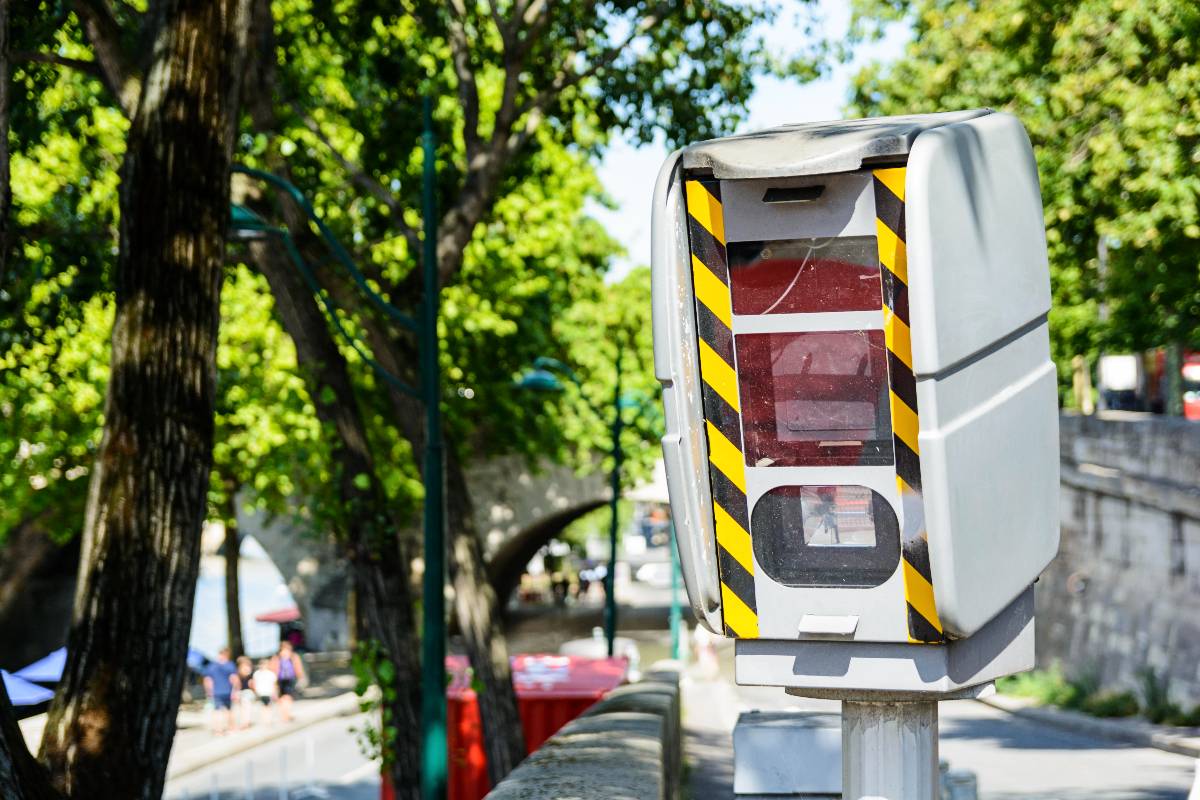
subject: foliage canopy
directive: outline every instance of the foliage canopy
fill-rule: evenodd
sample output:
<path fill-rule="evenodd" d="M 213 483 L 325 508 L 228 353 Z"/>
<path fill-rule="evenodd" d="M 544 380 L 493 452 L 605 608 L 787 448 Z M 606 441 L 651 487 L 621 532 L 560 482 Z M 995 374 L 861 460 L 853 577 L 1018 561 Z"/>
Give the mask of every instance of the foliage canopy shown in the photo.
<path fill-rule="evenodd" d="M 1067 369 L 1072 355 L 1108 349 L 1146 349 L 1172 342 L 1200 345 L 1200 52 L 1200 6 L 1174 0 L 1088 0 L 1070 5 L 1042 0 L 997 0 L 988 3 L 948 0 L 858 0 L 859 32 L 877 30 L 879 23 L 903 17 L 913 24 L 913 37 L 903 57 L 893 64 L 872 66 L 857 75 L 853 104 L 857 112 L 892 114 L 988 106 L 1013 113 L 1023 121 L 1034 145 L 1041 176 L 1053 285 L 1052 342 L 1060 370 Z"/>

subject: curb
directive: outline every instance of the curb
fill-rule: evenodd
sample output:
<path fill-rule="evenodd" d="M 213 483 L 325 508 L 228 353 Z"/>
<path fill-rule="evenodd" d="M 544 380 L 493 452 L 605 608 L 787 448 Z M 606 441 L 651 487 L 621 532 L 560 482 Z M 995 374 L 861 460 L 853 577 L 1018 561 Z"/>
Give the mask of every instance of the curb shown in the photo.
<path fill-rule="evenodd" d="M 1150 747 L 1181 755 L 1200 759 L 1200 736 L 1193 735 L 1197 729 L 1183 729 L 1189 733 L 1177 733 L 1168 728 L 1137 718 L 1124 718 L 1120 721 L 1089 716 L 1081 712 L 1034 705 L 1030 701 L 997 694 L 980 698 L 976 701 L 1021 718 L 1042 723 L 1072 732 L 1144 747 Z"/>
<path fill-rule="evenodd" d="M 198 748 L 173 756 L 168 765 L 166 779 L 170 781 L 193 773 L 231 757 L 337 717 L 351 716 L 359 712 L 361 699 L 352 691 L 333 697 L 312 702 L 323 704 L 311 714 L 285 725 L 279 724 L 264 730 L 253 737 L 229 737 L 213 740 Z"/>

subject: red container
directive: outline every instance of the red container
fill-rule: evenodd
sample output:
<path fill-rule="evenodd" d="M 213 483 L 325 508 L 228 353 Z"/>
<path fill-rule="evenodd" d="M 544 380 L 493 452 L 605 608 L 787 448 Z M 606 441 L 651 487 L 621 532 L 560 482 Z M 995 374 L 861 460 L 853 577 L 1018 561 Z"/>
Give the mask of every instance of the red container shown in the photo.
<path fill-rule="evenodd" d="M 524 654 L 512 657 L 513 679 L 528 752 L 532 752 L 561 728 L 625 680 L 628 665 L 625 658 L 596 659 L 573 656 Z M 482 728 L 476 694 L 470 685 L 467 659 L 462 656 L 447 657 L 447 670 L 454 676 L 447 690 L 448 708 L 449 800 L 481 800 L 491 788 L 488 778 Z"/>
<path fill-rule="evenodd" d="M 521 654 L 511 658 L 513 679 L 528 754 L 535 750 L 569 721 L 577 717 L 609 691 L 624 682 L 628 665 L 625 658 L 594 658 L 540 654 Z M 481 720 L 476 694 L 471 685 L 468 661 L 465 656 L 452 655 L 446 658 L 446 667 L 452 678 L 447 690 L 447 712 L 449 772 L 448 800 L 481 800 L 492 787 L 488 779 Z M 381 800 L 392 800 L 395 796 L 386 774 L 381 787 Z"/>

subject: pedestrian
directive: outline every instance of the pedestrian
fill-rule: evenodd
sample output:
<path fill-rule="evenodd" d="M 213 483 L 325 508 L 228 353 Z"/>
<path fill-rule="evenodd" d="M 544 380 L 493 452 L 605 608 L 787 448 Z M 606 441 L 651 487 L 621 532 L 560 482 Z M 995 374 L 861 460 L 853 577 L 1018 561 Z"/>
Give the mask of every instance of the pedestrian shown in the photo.
<path fill-rule="evenodd" d="M 280 648 L 277 654 L 272 658 L 272 667 L 277 677 L 280 716 L 283 722 L 290 722 L 292 718 L 291 713 L 292 704 L 297 690 L 297 682 L 303 680 L 305 676 L 303 665 L 291 642 L 284 639 L 280 644 Z"/>
<path fill-rule="evenodd" d="M 251 677 L 252 687 L 262 709 L 262 722 L 269 724 L 273 724 L 275 715 L 273 711 L 277 698 L 277 678 L 276 673 L 272 671 L 270 661 L 266 659 L 261 659 Z"/>
<path fill-rule="evenodd" d="M 203 681 L 205 690 L 213 709 L 212 725 L 214 735 L 223 735 L 231 729 L 231 714 L 232 698 L 235 691 L 240 688 L 236 667 L 230 660 L 232 651 L 226 646 L 218 652 L 216 660 L 209 663 L 205 669 Z"/>
<path fill-rule="evenodd" d="M 254 669 L 252 661 L 243 654 L 236 659 L 238 679 L 240 687 L 236 695 L 237 701 L 234 713 L 236 728 L 245 729 L 251 725 L 251 717 L 256 698 L 255 692 L 251 686 L 251 682 Z"/>

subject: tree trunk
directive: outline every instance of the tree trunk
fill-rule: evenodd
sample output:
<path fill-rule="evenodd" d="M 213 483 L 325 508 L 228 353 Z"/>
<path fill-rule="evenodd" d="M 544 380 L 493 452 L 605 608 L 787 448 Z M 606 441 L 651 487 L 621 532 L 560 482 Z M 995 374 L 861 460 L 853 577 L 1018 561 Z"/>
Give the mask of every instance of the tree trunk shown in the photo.
<path fill-rule="evenodd" d="M 497 600 L 486 570 L 479 536 L 475 528 L 468 488 L 460 461 L 452 449 L 447 447 L 447 505 L 451 546 L 450 573 L 455 592 L 454 612 L 466 645 L 474 673 L 482 688 L 477 694 L 483 729 L 489 779 L 494 786 L 509 773 L 526 755 L 525 740 L 512 679 L 508 652 L 498 613 Z"/>
<path fill-rule="evenodd" d="M 494 786 L 526 756 L 526 749 L 497 598 L 489 579 L 478 533 L 475 526 L 469 489 L 461 461 L 452 445 L 445 448 L 447 528 L 449 549 L 448 572 L 455 590 L 454 611 L 475 677 L 482 688 L 478 695 L 489 778 Z M 423 449 L 425 433 L 420 404 L 391 387 L 389 392 L 394 422 L 417 454 Z M 392 374 L 415 379 L 403 366 L 410 361 L 397 342 L 388 338 L 379 327 L 365 320 L 369 345 L 380 364 Z M 424 465 L 418 458 L 418 470 Z"/>
<path fill-rule="evenodd" d="M 415 800 L 420 797 L 420 662 L 407 558 L 403 556 L 400 543 L 378 497 L 377 482 L 363 424 L 345 362 L 330 333 L 327 322 L 301 275 L 275 242 L 259 242 L 252 245 L 253 258 L 270 285 L 283 326 L 296 344 L 297 358 L 321 422 L 335 432 L 333 455 L 339 476 L 339 491 L 346 527 L 342 541 L 353 566 L 357 613 L 366 621 L 369 635 L 379 640 L 395 669 L 397 691 L 387 707 L 395 738 L 389 769 L 398 799 Z"/>
<path fill-rule="evenodd" d="M 52 787 L 45 769 L 29 753 L 12 709 L 4 682 L 0 680 L 0 796 L 6 800 L 61 800 L 62 796 Z"/>
<path fill-rule="evenodd" d="M 237 516 L 236 485 L 227 480 L 225 487 L 225 499 L 222 510 L 224 529 L 223 549 L 225 565 L 225 599 L 229 648 L 235 658 L 245 654 L 241 619 L 239 581 L 240 557 L 240 542 Z"/>
<path fill-rule="evenodd" d="M 410 560 L 381 499 L 364 426 L 346 363 L 312 292 L 277 241 L 252 243 L 252 258 L 269 282 L 280 318 L 297 349 L 297 357 L 320 422 L 334 433 L 332 454 L 339 474 L 339 491 L 346 526 L 340 543 L 352 566 L 355 617 L 364 624 L 356 626 L 355 637 L 364 633 L 380 641 L 395 673 L 396 690 L 390 700 L 385 700 L 394 738 L 386 756 L 396 797 L 402 800 L 420 800 L 421 741 L 419 709 L 421 705 L 419 648 L 409 569 Z M 252 59 L 247 73 L 255 83 L 248 109 L 254 128 L 268 134 L 276 133 L 277 121 L 274 106 L 276 45 L 270 0 L 255 0 L 254 7 Z M 283 205 L 290 229 L 297 232 L 309 230 L 291 203 Z M 277 158 L 268 165 L 284 177 L 289 177 L 286 163 Z"/>
<path fill-rule="evenodd" d="M 46 525 L 54 516 L 52 510 L 48 509 L 23 520 L 8 531 L 3 538 L 4 543 L 0 552 L 0 621 L 9 616 L 14 602 L 29 590 L 29 581 L 46 562 L 49 558 L 62 549 L 62 545 L 56 543 Z"/>
<path fill-rule="evenodd" d="M 158 798 L 162 794 L 184 676 L 212 454 L 215 366 L 225 235 L 229 212 L 229 171 L 247 16 L 241 0 L 164 0 L 138 108 L 128 133 L 120 193 L 120 249 L 116 270 L 116 306 L 104 432 L 90 483 L 79 576 L 65 670 L 49 715 L 40 755 L 58 788 L 72 797 Z"/>

